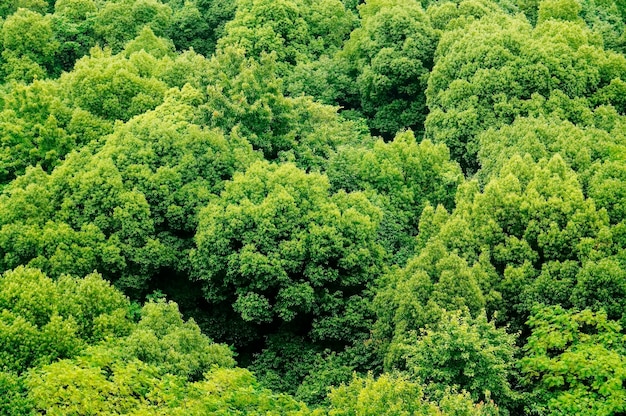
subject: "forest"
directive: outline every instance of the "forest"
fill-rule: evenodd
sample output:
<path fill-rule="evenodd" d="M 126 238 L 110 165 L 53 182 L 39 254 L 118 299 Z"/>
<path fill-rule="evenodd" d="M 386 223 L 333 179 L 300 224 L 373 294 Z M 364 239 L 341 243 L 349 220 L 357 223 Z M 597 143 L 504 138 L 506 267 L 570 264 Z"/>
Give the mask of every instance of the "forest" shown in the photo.
<path fill-rule="evenodd" d="M 0 5 L 0 415 L 192 415 L 393 416 L 626 415 L 626 0 L 1 0 Z"/>

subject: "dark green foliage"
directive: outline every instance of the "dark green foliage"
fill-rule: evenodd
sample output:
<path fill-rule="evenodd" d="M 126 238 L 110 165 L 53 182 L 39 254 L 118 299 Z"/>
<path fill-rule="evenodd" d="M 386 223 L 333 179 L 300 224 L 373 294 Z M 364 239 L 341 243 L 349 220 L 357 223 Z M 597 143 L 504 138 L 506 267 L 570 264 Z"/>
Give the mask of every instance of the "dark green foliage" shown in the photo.
<path fill-rule="evenodd" d="M 368 123 L 373 132 L 388 137 L 405 128 L 411 128 L 421 132 L 426 113 L 424 92 L 433 59 L 436 35 L 418 2 L 414 1 L 382 1 L 369 1 L 358 9 L 362 19 L 362 26 L 353 32 L 350 39 L 336 59 L 348 61 L 349 76 L 355 76 L 349 81 L 355 82 L 358 89 L 357 107 L 368 119 Z"/>
<path fill-rule="evenodd" d="M 225 24 L 234 17 L 237 3 L 235 0 L 195 0 L 182 2 L 177 8 L 171 1 L 170 3 L 174 10 L 170 27 L 168 33 L 178 50 L 183 50 L 191 48 L 195 51 L 208 57 L 214 52 L 218 40 L 223 34 Z"/>
<path fill-rule="evenodd" d="M 315 62 L 300 62 L 290 79 L 289 90 L 294 93 L 306 92 L 325 102 L 341 106 L 365 117 L 372 132 L 389 138 L 402 129 L 411 128 L 419 132 L 423 131 L 423 123 L 426 113 L 424 92 L 433 59 L 436 34 L 418 2 L 412 0 L 400 1 L 371 1 L 359 7 L 361 26 L 353 31 L 341 50 L 331 57 Z"/>

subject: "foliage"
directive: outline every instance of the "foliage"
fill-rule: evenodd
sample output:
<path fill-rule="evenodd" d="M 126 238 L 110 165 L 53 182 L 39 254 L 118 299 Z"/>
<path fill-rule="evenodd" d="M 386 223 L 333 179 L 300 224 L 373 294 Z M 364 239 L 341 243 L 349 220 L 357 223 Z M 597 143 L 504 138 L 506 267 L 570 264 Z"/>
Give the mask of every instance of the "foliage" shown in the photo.
<path fill-rule="evenodd" d="M 197 415 L 212 414 L 368 415 L 623 414 L 623 352 L 626 317 L 626 0 L 6 0 L 0 2 L 0 415 L 65 414 Z"/>
<path fill-rule="evenodd" d="M 576 123 L 580 120 L 578 111 L 567 111 L 570 106 L 583 111 L 591 105 L 587 100 L 607 88 L 619 78 L 626 61 L 622 55 L 602 50 L 596 35 L 583 25 L 550 19 L 533 28 L 522 20 L 499 14 L 492 14 L 467 26 L 446 32 L 442 37 L 435 56 L 435 65 L 431 74 L 426 95 L 430 112 L 426 121 L 426 136 L 450 146 L 452 157 L 459 160 L 464 169 L 474 173 L 478 167 L 475 157 L 479 149 L 475 136 L 489 127 L 497 127 L 512 122 L 515 117 L 555 111 L 551 101 L 558 100 L 561 117 Z"/>
<path fill-rule="evenodd" d="M 401 263 L 411 256 L 414 244 L 413 240 L 418 230 L 418 221 L 424 207 L 429 203 L 435 205 L 441 204 L 449 209 L 453 207 L 456 188 L 463 180 L 461 171 L 457 164 L 449 160 L 449 152 L 445 146 L 433 144 L 427 140 L 418 144 L 413 133 L 409 131 L 397 135 L 393 141 L 388 143 L 379 140 L 370 148 L 346 146 L 331 158 L 326 172 L 335 191 L 341 189 L 349 192 L 358 191 L 365 191 L 373 202 L 380 206 L 384 213 L 379 232 L 379 240 L 389 254 L 393 254 L 395 260 Z"/>
<path fill-rule="evenodd" d="M 217 200 L 202 210 L 196 241 L 198 249 L 193 253 L 194 275 L 204 283 L 204 297 L 213 304 L 231 305 L 234 312 L 244 320 L 254 324 L 299 322 L 300 330 L 316 339 L 348 341 L 367 328 L 369 288 L 381 268 L 382 249 L 373 239 L 381 213 L 362 194 L 341 192 L 330 195 L 328 179 L 320 174 L 308 174 L 291 164 L 275 165 L 259 162 L 254 164 L 243 174 L 236 174 Z"/>
<path fill-rule="evenodd" d="M 370 374 L 365 378 L 355 377 L 350 384 L 341 386 L 330 393 L 331 404 L 329 415 L 333 416 L 414 415 L 497 415 L 499 410 L 492 404 L 474 404 L 466 394 L 447 392 L 438 404 L 427 401 L 424 397 L 422 385 L 416 383 L 394 374 L 390 374 L 374 379 Z"/>
<path fill-rule="evenodd" d="M 533 331 L 525 347 L 525 356 L 519 361 L 525 382 L 533 389 L 532 401 L 528 404 L 533 412 L 539 411 L 545 414 L 559 414 L 563 415 L 586 414 L 608 415 L 624 412 L 625 342 L 620 325 L 614 321 L 609 320 L 604 312 L 594 313 L 588 310 L 576 311 L 566 310 L 559 306 L 535 308 L 528 323 Z"/>

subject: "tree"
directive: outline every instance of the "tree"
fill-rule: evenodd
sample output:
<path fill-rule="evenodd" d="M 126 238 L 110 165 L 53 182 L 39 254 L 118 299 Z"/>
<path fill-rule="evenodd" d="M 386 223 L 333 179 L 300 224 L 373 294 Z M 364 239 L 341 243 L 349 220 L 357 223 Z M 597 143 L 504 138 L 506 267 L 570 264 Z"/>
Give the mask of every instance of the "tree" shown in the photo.
<path fill-rule="evenodd" d="M 134 59 L 118 55 L 112 56 L 111 51 L 93 48 L 89 57 L 85 57 L 77 61 L 75 68 L 71 73 L 64 74 L 60 81 L 61 85 L 66 88 L 72 104 L 106 120 L 128 120 L 133 116 L 143 113 L 154 108 L 162 102 L 167 85 L 158 79 L 156 58 L 152 57 L 145 52 L 139 52 L 134 55 Z"/>
<path fill-rule="evenodd" d="M 191 89 L 170 96 L 164 105 L 137 118 L 125 125 L 119 125 L 98 151 L 83 150 L 72 154 L 49 175 L 35 168 L 13 183 L 0 202 L 0 210 L 5 214 L 0 229 L 2 252 L 1 267 L 6 270 L 21 264 L 35 265 L 55 277 L 65 273 L 84 275 L 96 269 L 134 296 L 146 294 L 150 280 L 163 273 L 162 279 L 175 287 L 173 280 L 187 282 L 188 259 L 184 253 L 191 248 L 197 222 L 197 213 L 223 185 L 223 181 L 255 159 L 247 141 L 235 138 L 229 141 L 218 131 L 203 129 L 189 122 L 195 112 L 191 104 L 197 95 Z"/>
<path fill-rule="evenodd" d="M 106 2 L 94 17 L 94 29 L 97 39 L 103 42 L 103 46 L 108 46 L 115 53 L 121 51 L 126 43 L 138 35 L 144 26 L 148 25 L 157 36 L 165 35 L 170 26 L 172 17 L 172 8 L 155 0 L 123 0 L 112 2 Z"/>
<path fill-rule="evenodd" d="M 379 140 L 371 147 L 360 147 L 348 146 L 341 148 L 337 154 L 331 157 L 326 171 L 334 190 L 363 191 L 367 193 L 369 198 L 383 210 L 383 217 L 379 231 L 379 240 L 389 254 L 393 255 L 393 262 L 403 263 L 412 255 L 418 228 L 418 221 L 424 207 L 429 203 L 436 206 L 441 204 L 450 210 L 453 206 L 456 188 L 463 180 L 462 172 L 456 163 L 450 161 L 448 149 L 442 145 L 433 145 L 428 139 L 418 144 L 413 133 L 409 131 L 397 135 L 393 141 L 388 143 Z"/>
<path fill-rule="evenodd" d="M 519 362 L 527 386 L 532 387 L 532 396 L 528 404 L 528 411 L 564 415 L 585 414 L 608 415 L 623 412 L 626 392 L 624 388 L 625 370 L 625 340 L 618 323 L 608 319 L 604 312 L 566 310 L 559 306 L 535 308 L 528 322 L 532 332 L 525 347 L 525 356 Z"/>
<path fill-rule="evenodd" d="M 278 74 L 276 56 L 263 54 L 260 58 L 248 58 L 241 49 L 228 48 L 223 51 L 219 51 L 212 60 L 209 71 L 211 75 L 204 86 L 207 90 L 206 102 L 201 105 L 201 120 L 209 126 L 217 127 L 228 133 L 243 136 L 269 160 L 293 161 L 301 168 L 309 170 L 319 170 L 323 168 L 331 154 L 341 145 L 358 142 L 367 138 L 359 123 L 343 120 L 337 113 L 337 108 L 315 102 L 311 97 L 289 97 L 284 94 L 283 81 Z"/>
<path fill-rule="evenodd" d="M 497 329 L 493 323 L 488 321 L 484 313 L 475 318 L 458 311 L 444 314 L 437 324 L 427 328 L 415 340 L 414 344 L 407 346 L 406 355 L 408 373 L 425 385 L 430 395 L 436 397 L 450 387 L 468 392 L 475 401 L 493 399 L 495 403 L 504 408 L 509 407 L 515 396 L 511 387 L 514 374 L 515 337 L 506 333 L 505 329 Z"/>
<path fill-rule="evenodd" d="M 510 123 L 518 116 L 557 111 L 560 117 L 576 123 L 584 121 L 585 109 L 588 113 L 594 100 L 587 97 L 605 97 L 603 104 L 610 104 L 617 101 L 606 96 L 606 88 L 620 78 L 621 71 L 616 68 L 626 68 L 626 61 L 623 56 L 602 50 L 598 37 L 581 24 L 550 19 L 540 24 L 534 29 L 525 21 L 500 14 L 493 14 L 459 29 L 448 31 L 443 35 L 436 53 L 437 59 L 429 80 L 426 96 L 430 112 L 426 121 L 426 136 L 449 145 L 453 159 L 458 160 L 467 172 L 477 171 L 476 155 L 479 149 L 476 136 L 488 128 Z"/>
<path fill-rule="evenodd" d="M 186 50 L 191 48 L 196 52 L 205 56 L 209 57 L 215 50 L 218 39 L 222 37 L 225 24 L 235 16 L 237 2 L 232 0 L 195 0 L 182 2 L 176 7 L 173 2 L 169 2 L 174 11 L 171 24 L 168 33 L 178 50 Z"/>
<path fill-rule="evenodd" d="M 52 20 L 50 15 L 45 16 L 27 9 L 20 9 L 15 13 L 9 16 L 2 26 L 1 34 L 2 38 L 2 55 L 1 78 L 27 82 L 50 75 L 58 74 L 54 59 L 60 44 L 55 38 L 52 26 Z"/>
<path fill-rule="evenodd" d="M 36 269 L 20 267 L 14 270 L 4 273 L 0 279 L 0 326 L 2 330 L 0 349 L 0 368 L 4 371 L 20 374 L 35 366 L 47 364 L 60 359 L 73 357 L 87 344 L 95 343 L 108 337 L 125 335 L 129 329 L 130 302 L 123 295 L 114 289 L 98 275 L 92 274 L 80 280 L 71 278 L 66 276 L 55 282 Z"/>
<path fill-rule="evenodd" d="M 276 52 L 280 75 L 286 75 L 292 66 L 300 62 L 307 62 L 340 47 L 352 28 L 354 17 L 339 0 L 326 0 L 319 2 L 308 0 L 240 0 L 238 4 L 237 11 L 232 21 L 226 24 L 223 35 L 218 42 L 218 48 L 223 50 L 229 47 L 243 48 L 249 57 L 259 59 L 265 53 Z"/>
<path fill-rule="evenodd" d="M 43 170 L 49 172 L 71 151 L 98 139 L 113 130 L 111 123 L 98 118 L 83 110 L 69 107 L 62 99 L 63 93 L 58 83 L 51 81 L 36 81 L 27 86 L 16 83 L 4 93 L 0 93 L 2 104 L 0 115 L 0 133 L 2 137 L 0 151 L 0 182 L 4 185 L 24 173 L 26 167 L 40 165 Z"/>
<path fill-rule="evenodd" d="M 219 199 L 209 205 L 202 211 L 196 239 L 197 250 L 193 252 L 194 277 L 203 282 L 205 298 L 212 304 L 230 308 L 242 319 L 255 325 L 271 323 L 278 326 L 293 323 L 293 329 L 316 340 L 348 342 L 367 329 L 369 295 L 368 290 L 380 271 L 383 249 L 374 241 L 381 213 L 360 193 L 330 193 L 328 180 L 320 174 L 308 174 L 291 164 L 275 165 L 260 162 L 252 165 L 244 174 L 238 174 L 226 186 Z"/>
<path fill-rule="evenodd" d="M 419 416 L 446 414 L 453 415 L 498 415 L 498 408 L 491 403 L 485 403 L 476 404 L 465 394 L 458 394 L 447 391 L 439 403 L 430 401 L 425 398 L 422 385 L 411 381 L 400 375 L 394 374 L 385 374 L 376 379 L 369 375 L 365 377 L 354 377 L 350 384 L 335 388 L 329 395 L 331 400 L 329 415 L 334 416 L 414 415 Z"/>
<path fill-rule="evenodd" d="M 55 12 L 52 16 L 52 27 L 56 38 L 59 42 L 59 49 L 55 58 L 56 64 L 59 71 L 71 71 L 76 61 L 80 58 L 88 54 L 90 49 L 94 46 L 96 42 L 93 24 L 93 17 L 97 11 L 96 3 L 92 0 L 59 0 L 55 2 Z"/>
<path fill-rule="evenodd" d="M 361 25 L 353 31 L 341 50 L 310 62 L 300 62 L 289 77 L 289 90 L 292 94 L 307 93 L 326 103 L 341 106 L 350 118 L 355 114 L 365 117 L 372 132 L 390 140 L 398 130 L 410 128 L 421 134 L 426 113 L 424 92 L 432 63 L 437 36 L 418 1 L 411 0 L 399 1 L 379 0 L 359 6 Z"/>
<path fill-rule="evenodd" d="M 362 20 L 362 26 L 354 31 L 337 58 L 350 61 L 350 73 L 354 74 L 359 93 L 359 105 L 356 109 L 365 115 L 374 134 L 380 134 L 388 138 L 403 128 L 410 128 L 419 132 L 423 130 L 423 124 L 426 114 L 424 93 L 429 71 L 432 67 L 436 35 L 418 2 L 414 1 L 382 1 L 367 2 L 358 9 Z"/>

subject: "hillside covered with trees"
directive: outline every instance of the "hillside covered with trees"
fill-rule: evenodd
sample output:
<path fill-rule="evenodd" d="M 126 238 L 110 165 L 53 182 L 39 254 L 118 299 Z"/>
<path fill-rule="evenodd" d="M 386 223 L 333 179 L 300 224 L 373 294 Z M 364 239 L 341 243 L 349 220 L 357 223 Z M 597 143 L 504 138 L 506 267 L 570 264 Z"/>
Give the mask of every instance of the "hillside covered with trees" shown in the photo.
<path fill-rule="evenodd" d="M 620 0 L 74 0 L 0 0 L 0 415 L 309 415 L 313 416 L 440 415 L 626 415 L 626 1 Z"/>

